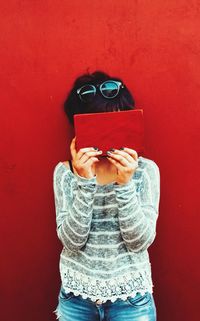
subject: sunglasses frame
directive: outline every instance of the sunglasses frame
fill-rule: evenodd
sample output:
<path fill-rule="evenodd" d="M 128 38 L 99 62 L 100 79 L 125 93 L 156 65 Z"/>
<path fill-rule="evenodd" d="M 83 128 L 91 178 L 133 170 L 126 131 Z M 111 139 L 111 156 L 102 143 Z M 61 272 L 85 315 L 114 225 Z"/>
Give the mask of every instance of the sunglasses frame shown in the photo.
<path fill-rule="evenodd" d="M 124 88 L 124 86 L 122 82 L 120 81 L 111 80 L 107 80 L 103 82 L 103 83 L 95 85 L 91 84 L 86 84 L 81 87 L 78 89 L 76 91 L 81 101 L 86 102 L 82 97 L 80 93 L 81 89 L 87 86 L 91 86 L 94 90 L 94 95 L 93 99 L 95 97 L 97 89 L 98 88 L 103 97 L 108 99 L 112 99 L 116 97 L 118 95 L 121 88 Z M 117 85 L 117 92 L 114 96 L 110 97 L 107 97 L 103 92 L 102 87 L 105 83 L 109 83 L 107 82 L 112 82 Z"/>

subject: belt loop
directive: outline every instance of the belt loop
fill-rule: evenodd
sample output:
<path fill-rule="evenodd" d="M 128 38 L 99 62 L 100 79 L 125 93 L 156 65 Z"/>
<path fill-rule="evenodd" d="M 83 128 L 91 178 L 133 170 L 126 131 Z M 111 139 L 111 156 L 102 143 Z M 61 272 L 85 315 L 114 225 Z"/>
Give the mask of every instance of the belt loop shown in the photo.
<path fill-rule="evenodd" d="M 95 302 L 95 304 L 100 305 L 104 302 L 103 301 L 99 299 L 98 298 Z"/>

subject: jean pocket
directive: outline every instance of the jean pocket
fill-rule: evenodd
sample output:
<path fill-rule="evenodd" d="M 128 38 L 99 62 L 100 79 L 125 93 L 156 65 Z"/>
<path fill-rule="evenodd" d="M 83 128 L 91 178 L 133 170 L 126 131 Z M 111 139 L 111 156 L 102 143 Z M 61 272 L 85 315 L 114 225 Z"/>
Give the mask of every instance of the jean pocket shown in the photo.
<path fill-rule="evenodd" d="M 74 294 L 75 293 L 71 292 L 66 293 L 64 289 L 61 287 L 59 294 L 59 299 L 64 300 L 62 301 L 67 301 L 71 299 L 73 296 L 74 298 Z"/>
<path fill-rule="evenodd" d="M 134 297 L 128 297 L 127 299 L 127 303 L 132 306 L 137 307 L 143 307 L 149 304 L 150 303 L 152 298 L 151 293 L 147 292 L 143 295 L 142 294 L 138 292 L 136 296 Z"/>

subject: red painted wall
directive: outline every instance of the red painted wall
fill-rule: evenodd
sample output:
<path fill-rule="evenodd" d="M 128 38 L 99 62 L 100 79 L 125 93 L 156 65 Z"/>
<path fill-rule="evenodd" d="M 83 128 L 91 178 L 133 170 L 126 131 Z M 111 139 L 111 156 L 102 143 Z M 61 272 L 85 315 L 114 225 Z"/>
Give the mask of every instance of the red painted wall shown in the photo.
<path fill-rule="evenodd" d="M 154 285 L 154 295 L 157 307 L 159 321 L 198 321 L 199 283 L 199 204 L 199 145 L 197 140 L 199 132 L 200 44 L 199 30 L 200 26 L 200 5 L 198 1 L 163 1 L 155 0 L 135 1 L 131 0 L 121 1 L 109 0 L 105 1 L 89 0 L 66 1 L 38 0 L 30 1 L 10 0 L 4 1 L 0 0 L 0 10 L 1 44 L 0 48 L 1 132 L 0 150 L 1 192 L 1 285 L 0 296 L 2 321 L 36 321 L 55 320 L 53 312 L 56 306 L 60 280 L 58 266 L 61 245 L 56 236 L 56 231 L 52 181 L 53 168 L 58 161 L 67 159 L 72 134 L 68 122 L 63 113 L 63 102 L 76 76 L 86 71 L 101 69 L 113 75 L 122 77 L 134 94 L 137 106 L 144 109 L 146 136 L 146 157 L 153 159 L 160 166 L 161 180 L 161 198 L 156 240 L 149 250 L 152 266 Z"/>

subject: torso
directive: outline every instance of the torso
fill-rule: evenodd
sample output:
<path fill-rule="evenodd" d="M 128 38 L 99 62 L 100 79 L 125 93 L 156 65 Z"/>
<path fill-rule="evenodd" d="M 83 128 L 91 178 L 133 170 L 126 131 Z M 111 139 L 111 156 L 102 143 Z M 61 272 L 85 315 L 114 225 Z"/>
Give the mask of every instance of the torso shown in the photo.
<path fill-rule="evenodd" d="M 115 181 L 116 177 L 116 170 L 113 164 L 113 171 L 107 170 L 106 171 L 106 167 L 101 166 L 101 173 L 97 171 L 96 172 L 96 178 L 97 184 L 101 185 L 113 183 Z M 66 167 L 70 169 L 69 162 L 67 161 L 63 162 L 63 163 Z M 77 173 L 75 169 L 72 164 L 74 174 L 78 174 Z"/>

